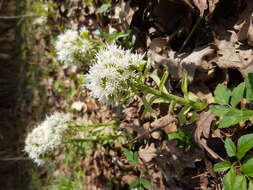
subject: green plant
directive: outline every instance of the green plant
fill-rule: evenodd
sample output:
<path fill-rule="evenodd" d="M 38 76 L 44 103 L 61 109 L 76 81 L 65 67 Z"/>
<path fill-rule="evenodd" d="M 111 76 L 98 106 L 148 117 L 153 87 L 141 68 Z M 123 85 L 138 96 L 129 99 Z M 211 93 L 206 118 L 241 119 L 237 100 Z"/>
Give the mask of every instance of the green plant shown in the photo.
<path fill-rule="evenodd" d="M 148 111 L 154 117 L 156 117 L 156 111 L 152 109 L 152 105 L 154 104 L 165 103 L 170 104 L 168 112 L 173 113 L 175 106 L 177 103 L 182 105 L 183 107 L 179 113 L 178 116 L 179 120 L 181 124 L 190 124 L 195 121 L 197 120 L 197 112 L 195 111 L 199 111 L 205 109 L 208 104 L 207 103 L 200 100 L 196 95 L 191 92 L 188 91 L 188 78 L 187 73 L 184 73 L 184 77 L 183 77 L 181 85 L 181 89 L 183 93 L 183 97 L 178 96 L 174 95 L 167 90 L 166 85 L 167 80 L 169 75 L 167 71 L 164 72 L 162 77 L 160 79 L 155 70 L 154 72 L 148 75 L 148 77 L 152 78 L 155 82 L 158 88 L 158 89 L 150 87 L 144 84 L 137 85 L 140 92 L 141 90 L 144 94 L 143 101 L 145 108 L 145 109 L 142 116 L 144 116 Z M 153 96 L 148 96 L 146 95 L 150 94 Z M 147 70 L 143 73 L 148 72 Z"/>
<path fill-rule="evenodd" d="M 134 165 L 136 165 L 138 162 L 138 154 L 137 153 L 132 151 L 125 148 L 124 149 L 124 153 L 126 157 L 126 158 L 129 162 L 130 163 Z"/>
<path fill-rule="evenodd" d="M 253 159 L 252 155 L 247 154 L 253 146 L 253 134 L 242 135 L 238 140 L 237 145 L 229 138 L 228 137 L 225 141 L 225 148 L 228 156 L 237 160 L 233 162 L 227 161 L 220 162 L 216 164 L 215 164 L 213 168 L 215 172 L 223 172 L 227 171 L 226 175 L 224 176 L 222 180 L 225 190 L 252 190 L 253 186 Z"/>
<path fill-rule="evenodd" d="M 253 99 L 253 73 L 249 73 L 245 80 L 237 86 L 231 90 L 228 87 L 224 85 L 218 85 L 215 90 L 214 93 L 214 99 L 217 104 L 220 104 L 211 108 L 212 112 L 217 116 L 220 117 L 219 128 L 226 128 L 248 120 L 252 121 L 253 119 L 253 111 L 248 109 L 238 109 L 238 105 L 241 101 L 242 99 L 246 98 L 248 106 L 250 104 Z"/>
<path fill-rule="evenodd" d="M 153 186 L 150 182 L 145 179 L 141 178 L 137 178 L 129 185 L 129 189 L 132 190 L 144 190 L 145 188 L 148 189 L 152 188 Z"/>

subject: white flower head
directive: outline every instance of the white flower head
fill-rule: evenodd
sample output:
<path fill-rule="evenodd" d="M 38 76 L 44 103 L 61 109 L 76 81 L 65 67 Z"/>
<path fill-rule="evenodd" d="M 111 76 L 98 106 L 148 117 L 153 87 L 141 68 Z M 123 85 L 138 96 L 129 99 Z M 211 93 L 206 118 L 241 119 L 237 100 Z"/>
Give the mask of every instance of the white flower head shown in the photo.
<path fill-rule="evenodd" d="M 67 65 L 80 65 L 85 59 L 87 55 L 92 48 L 92 46 L 89 40 L 84 38 L 79 35 L 78 31 L 70 29 L 64 32 L 64 33 L 59 35 L 55 45 L 58 60 Z M 84 27 L 79 31 L 82 33 L 86 31 L 87 32 L 86 28 Z"/>
<path fill-rule="evenodd" d="M 25 147 L 24 149 L 32 160 L 39 165 L 41 165 L 45 164 L 45 162 L 42 157 L 47 154 L 52 152 L 55 149 L 61 145 L 63 138 L 64 133 L 65 133 L 68 128 L 68 123 L 72 118 L 73 117 L 69 114 L 61 113 L 56 112 L 50 116 L 47 116 L 45 120 L 39 125 L 35 128 L 33 130 L 31 133 L 29 133 L 25 141 Z"/>
<path fill-rule="evenodd" d="M 91 91 L 91 95 L 96 98 L 103 103 L 112 104 L 122 99 L 130 97 L 133 93 L 131 84 L 135 83 L 140 74 L 137 70 L 140 66 L 145 64 L 145 61 L 143 59 L 144 55 L 131 53 L 131 50 L 125 50 L 115 44 L 111 44 L 97 53 L 96 58 L 96 64 L 91 67 L 88 74 L 85 75 L 86 82 L 85 86 Z"/>

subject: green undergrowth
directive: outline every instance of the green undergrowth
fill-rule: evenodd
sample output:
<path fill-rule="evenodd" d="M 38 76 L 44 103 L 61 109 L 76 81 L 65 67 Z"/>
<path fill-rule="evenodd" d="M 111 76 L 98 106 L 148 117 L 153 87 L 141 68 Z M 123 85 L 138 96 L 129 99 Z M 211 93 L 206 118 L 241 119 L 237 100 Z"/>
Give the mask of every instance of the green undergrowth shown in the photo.
<path fill-rule="evenodd" d="M 179 123 L 177 132 L 164 135 L 167 140 L 177 140 L 179 148 L 186 149 L 193 145 L 193 136 L 184 129 L 188 126 L 193 125 L 200 119 L 200 112 L 211 110 L 216 117 L 211 123 L 211 129 L 237 128 L 251 126 L 253 119 L 252 103 L 253 97 L 253 74 L 249 73 L 243 82 L 232 88 L 225 85 L 218 85 L 214 92 L 214 100 L 203 100 L 195 94 L 189 91 L 189 83 L 187 73 L 183 75 L 180 85 L 179 95 L 175 95 L 168 89 L 169 73 L 166 69 L 163 73 L 155 69 L 151 69 L 151 64 L 145 60 L 145 64 L 131 68 L 131 72 L 141 74 L 136 83 L 132 83 L 128 89 L 141 97 L 143 105 L 143 112 L 139 117 L 140 121 L 149 115 L 152 121 L 158 118 L 157 106 L 167 104 L 167 113 L 175 116 Z M 70 105 L 81 97 L 83 92 L 84 72 L 65 72 L 65 68 L 56 60 L 56 53 L 53 46 L 57 35 L 66 28 L 56 22 L 56 4 L 52 1 L 41 1 L 27 0 L 27 14 L 33 14 L 25 22 L 28 52 L 24 54 L 27 60 L 26 68 L 26 92 L 23 98 L 31 110 L 27 115 L 32 113 L 35 118 L 36 122 L 41 120 L 45 113 L 52 113 L 57 105 L 59 109 L 69 112 L 76 113 Z M 57 163 L 44 168 L 31 169 L 31 177 L 30 190 L 42 189 L 55 190 L 77 190 L 85 187 L 85 170 L 79 166 L 83 159 L 93 155 L 94 151 L 106 152 L 105 147 L 113 149 L 118 145 L 117 150 L 123 159 L 135 170 L 140 162 L 138 151 L 148 144 L 145 137 L 142 145 L 138 146 L 133 145 L 138 135 L 124 132 L 119 129 L 119 122 L 112 124 L 77 125 L 73 120 L 73 130 L 77 126 L 81 136 L 72 138 L 69 134 L 70 139 L 66 139 L 63 150 L 52 155 Z M 234 138 L 234 142 L 238 139 L 237 145 L 229 138 L 224 137 L 228 160 L 215 165 L 213 169 L 217 172 L 224 172 L 223 183 L 226 190 L 252 188 L 252 173 L 250 169 L 253 162 L 250 153 L 253 138 L 250 133 L 243 136 Z M 96 34 L 102 42 L 90 39 L 88 31 L 79 35 L 94 42 L 96 51 L 105 46 L 105 42 L 109 43 L 114 42 L 126 48 L 133 48 L 135 41 L 135 35 L 133 31 L 124 31 L 110 35 L 97 29 Z M 139 174 L 128 186 L 129 190 L 155 189 L 157 187 Z M 113 6 L 114 1 L 104 1 L 96 12 L 104 16 Z M 125 102 L 132 98 L 127 96 L 128 92 L 124 91 L 119 101 Z M 101 82 L 106 87 L 107 77 Z M 87 1 L 87 6 L 94 1 Z M 108 126 L 112 127 L 108 133 Z M 142 174 L 142 170 L 135 173 Z M 124 71 L 117 69 L 119 73 Z"/>

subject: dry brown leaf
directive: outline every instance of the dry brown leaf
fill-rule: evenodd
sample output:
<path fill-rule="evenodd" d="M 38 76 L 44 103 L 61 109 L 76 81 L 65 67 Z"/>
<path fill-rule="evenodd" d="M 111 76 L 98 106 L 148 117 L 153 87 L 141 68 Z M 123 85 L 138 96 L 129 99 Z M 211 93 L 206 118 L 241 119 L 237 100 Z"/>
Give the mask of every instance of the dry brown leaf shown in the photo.
<path fill-rule="evenodd" d="M 156 120 L 151 123 L 151 127 L 156 128 L 160 128 L 165 127 L 170 124 L 171 124 L 171 121 L 175 119 L 172 115 L 169 114 Z"/>
<path fill-rule="evenodd" d="M 189 89 L 190 89 L 190 91 L 194 93 L 202 100 L 209 100 L 213 98 L 213 97 L 212 93 L 206 84 L 202 82 L 198 82 L 197 84 L 193 83 L 193 85 L 191 85 Z"/>
<path fill-rule="evenodd" d="M 130 24 L 131 24 L 134 13 L 139 9 L 136 7 L 134 7 L 134 8 L 130 6 L 130 2 L 121 1 L 120 10 L 118 14 L 118 15 L 121 19 L 123 23 L 122 22 L 123 28 L 128 29 L 129 29 Z"/>
<path fill-rule="evenodd" d="M 242 42 L 247 41 L 249 45 L 253 46 L 253 28 L 252 24 L 253 18 L 253 1 L 251 0 L 246 0 L 246 5 L 244 10 L 238 15 L 238 19 L 235 25 L 234 24 L 234 29 L 238 30 L 240 31 L 236 34 L 238 35 L 238 40 Z"/>
<path fill-rule="evenodd" d="M 234 68 L 239 70 L 243 76 L 246 76 L 249 72 L 253 70 L 253 52 L 251 47 L 248 47 L 244 46 L 238 42 L 238 38 L 235 32 L 234 31 L 230 31 L 230 41 L 222 40 L 216 40 L 216 44 L 218 49 L 217 53 L 218 55 L 216 59 L 214 60 L 219 67 L 222 68 Z"/>
<path fill-rule="evenodd" d="M 155 139 L 160 139 L 161 137 L 161 135 L 159 131 L 153 131 L 155 132 L 151 133 L 151 137 Z"/>
<path fill-rule="evenodd" d="M 153 142 L 150 146 L 148 145 L 147 144 L 145 148 L 138 151 L 139 157 L 145 162 L 150 162 L 155 156 L 156 158 L 156 149 L 154 144 Z"/>
<path fill-rule="evenodd" d="M 214 50 L 208 46 L 207 47 L 203 47 L 194 49 L 192 53 L 185 55 L 177 56 L 175 51 L 170 50 L 169 52 L 168 50 L 168 56 L 164 56 L 160 55 L 151 49 L 148 53 L 148 54 L 151 60 L 151 62 L 159 64 L 168 66 L 170 73 L 171 77 L 175 80 L 177 80 L 181 79 L 183 75 L 183 71 L 187 71 L 187 72 L 189 76 L 189 80 L 192 81 L 194 80 L 196 70 L 199 69 L 203 72 L 206 73 L 204 77 L 208 77 L 208 75 L 212 74 L 213 66 L 204 59 L 207 59 L 205 58 L 214 54 Z"/>
<path fill-rule="evenodd" d="M 85 103 L 84 103 L 80 101 L 76 101 L 72 103 L 74 104 L 71 105 L 71 109 L 78 110 L 76 111 L 80 111 L 85 107 Z"/>
<path fill-rule="evenodd" d="M 217 4 L 219 1 L 220 0 L 208 0 L 209 14 L 209 15 L 212 14 L 215 9 Z"/>
<path fill-rule="evenodd" d="M 209 136 L 211 123 L 214 119 L 216 117 L 211 113 L 210 109 L 209 111 L 203 112 L 200 115 L 200 119 L 201 120 L 197 121 L 197 127 L 195 131 L 194 136 L 195 141 L 201 148 L 205 150 L 215 159 L 223 160 L 221 157 L 210 148 L 208 146 L 206 140 Z"/>
<path fill-rule="evenodd" d="M 200 13 L 200 16 L 203 17 L 204 13 L 204 12 L 208 7 L 207 0 L 193 0 L 195 6 L 199 9 Z"/>

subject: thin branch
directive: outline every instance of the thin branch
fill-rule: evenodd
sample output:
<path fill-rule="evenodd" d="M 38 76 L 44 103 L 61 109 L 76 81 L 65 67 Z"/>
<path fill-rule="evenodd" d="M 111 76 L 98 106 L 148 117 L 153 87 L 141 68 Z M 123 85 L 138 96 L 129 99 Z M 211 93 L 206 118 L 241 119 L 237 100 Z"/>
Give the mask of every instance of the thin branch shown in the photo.
<path fill-rule="evenodd" d="M 12 19 L 20 19 L 28 17 L 36 17 L 40 15 L 32 14 L 26 14 L 28 15 L 23 15 L 9 16 L 0 16 L 0 19 L 7 19 L 5 20 Z"/>

